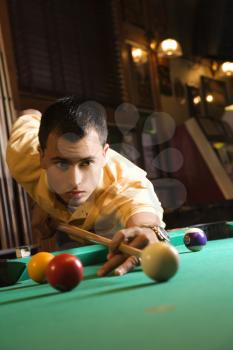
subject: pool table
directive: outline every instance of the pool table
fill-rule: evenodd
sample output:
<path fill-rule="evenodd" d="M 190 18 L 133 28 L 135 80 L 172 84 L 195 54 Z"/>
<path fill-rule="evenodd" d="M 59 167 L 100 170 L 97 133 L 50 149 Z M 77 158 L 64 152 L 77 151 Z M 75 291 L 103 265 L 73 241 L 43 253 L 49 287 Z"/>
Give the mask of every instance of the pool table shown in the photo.
<path fill-rule="evenodd" d="M 0 350 L 42 350 L 46 349 L 67 350 L 87 349 L 100 350 L 138 349 L 189 350 L 199 349 L 212 350 L 233 350 L 233 238 L 209 240 L 204 249 L 199 252 L 190 252 L 183 244 L 184 229 L 170 231 L 171 242 L 178 250 L 180 254 L 180 267 L 176 275 L 168 281 L 163 283 L 155 283 L 143 274 L 140 267 L 124 276 L 96 277 L 96 271 L 105 259 L 107 250 L 102 245 L 94 245 L 65 251 L 79 256 L 84 265 L 85 277 L 81 284 L 72 291 L 65 293 L 58 292 L 47 284 L 37 284 L 29 279 L 25 270 L 17 284 L 0 289 Z M 26 262 L 30 258 L 24 258 L 20 260 Z"/>

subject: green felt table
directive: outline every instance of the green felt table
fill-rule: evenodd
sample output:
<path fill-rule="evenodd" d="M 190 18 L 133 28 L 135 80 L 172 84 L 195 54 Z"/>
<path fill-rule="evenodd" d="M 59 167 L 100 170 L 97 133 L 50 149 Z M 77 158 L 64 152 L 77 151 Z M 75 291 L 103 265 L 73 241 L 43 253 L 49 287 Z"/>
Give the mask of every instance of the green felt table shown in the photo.
<path fill-rule="evenodd" d="M 96 277 L 96 272 L 106 255 L 106 248 L 98 245 L 69 250 L 68 252 L 79 256 L 85 266 L 85 278 L 78 287 L 68 293 L 60 293 L 47 284 L 37 284 L 28 278 L 26 271 L 16 285 L 0 288 L 0 349 L 5 350 L 37 350 L 48 349 L 65 350 L 90 349 L 99 350 L 140 349 L 187 350 L 191 349 L 233 350 L 233 238 L 222 239 L 209 241 L 203 251 L 193 253 L 187 250 L 183 243 L 184 230 L 173 230 L 171 234 L 171 241 L 177 248 L 180 254 L 180 267 L 176 275 L 168 281 L 163 283 L 155 283 L 143 274 L 140 267 L 127 275 L 118 277 L 110 276 L 100 278 Z"/>

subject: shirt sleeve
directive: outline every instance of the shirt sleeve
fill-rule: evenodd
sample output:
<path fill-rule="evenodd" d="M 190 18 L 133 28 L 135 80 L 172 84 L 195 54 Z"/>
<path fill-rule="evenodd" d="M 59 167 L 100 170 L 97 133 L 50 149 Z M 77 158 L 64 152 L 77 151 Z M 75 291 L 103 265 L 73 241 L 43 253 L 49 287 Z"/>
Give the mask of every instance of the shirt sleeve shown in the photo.
<path fill-rule="evenodd" d="M 157 217 L 156 224 L 162 227 L 166 227 L 163 221 L 163 209 L 159 200 L 154 190 L 152 183 L 145 177 L 139 181 L 128 183 L 128 186 L 122 186 L 122 190 L 119 190 L 118 197 L 119 204 L 118 205 L 118 215 L 121 222 L 125 228 L 126 224 L 130 217 L 137 213 L 144 212 L 152 213 Z"/>
<path fill-rule="evenodd" d="M 41 171 L 38 147 L 39 144 L 38 135 L 41 117 L 37 115 L 28 114 L 22 116 L 17 119 L 13 126 L 7 147 L 6 154 L 6 160 L 11 174 L 13 178 L 23 186 L 30 194 L 30 189 L 33 184 L 39 179 Z"/>
<path fill-rule="evenodd" d="M 127 159 L 116 152 L 112 152 L 112 156 L 113 162 L 108 162 L 108 165 L 111 169 L 113 175 L 114 173 L 114 180 L 112 185 L 109 189 L 109 192 L 112 192 L 112 196 L 110 195 L 107 197 L 111 198 L 110 206 L 115 209 L 119 220 L 124 228 L 130 217 L 137 213 L 144 212 L 152 213 L 156 216 L 158 226 L 165 227 L 163 220 L 163 209 L 157 196 L 153 185 L 146 176 L 146 172 L 142 169 L 138 167 Z"/>

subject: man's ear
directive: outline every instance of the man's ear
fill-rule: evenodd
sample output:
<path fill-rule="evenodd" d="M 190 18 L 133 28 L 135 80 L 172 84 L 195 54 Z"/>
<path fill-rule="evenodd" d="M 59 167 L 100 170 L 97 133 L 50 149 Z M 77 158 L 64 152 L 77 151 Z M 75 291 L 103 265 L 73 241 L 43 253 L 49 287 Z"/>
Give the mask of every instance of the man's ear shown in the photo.
<path fill-rule="evenodd" d="M 103 153 L 106 158 L 106 156 L 107 152 L 109 148 L 109 145 L 110 144 L 106 143 L 103 148 Z"/>
<path fill-rule="evenodd" d="M 38 145 L 37 149 L 38 149 L 40 161 L 40 165 L 42 169 L 43 167 L 45 170 L 45 155 L 44 150 L 41 149 L 40 145 Z"/>
<path fill-rule="evenodd" d="M 104 166 L 106 163 L 106 159 L 107 153 L 109 149 L 109 144 L 106 143 L 103 148 L 103 152 L 104 162 Z"/>

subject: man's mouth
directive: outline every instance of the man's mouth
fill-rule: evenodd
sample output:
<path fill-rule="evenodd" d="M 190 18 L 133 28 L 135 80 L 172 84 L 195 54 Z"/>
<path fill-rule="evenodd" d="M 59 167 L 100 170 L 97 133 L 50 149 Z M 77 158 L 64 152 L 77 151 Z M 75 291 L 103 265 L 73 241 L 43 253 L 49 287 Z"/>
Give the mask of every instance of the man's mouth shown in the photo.
<path fill-rule="evenodd" d="M 82 197 L 82 195 L 86 192 L 84 191 L 69 191 L 71 192 L 67 192 L 68 196 L 72 197 L 73 198 L 78 198 Z"/>

